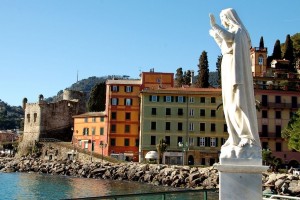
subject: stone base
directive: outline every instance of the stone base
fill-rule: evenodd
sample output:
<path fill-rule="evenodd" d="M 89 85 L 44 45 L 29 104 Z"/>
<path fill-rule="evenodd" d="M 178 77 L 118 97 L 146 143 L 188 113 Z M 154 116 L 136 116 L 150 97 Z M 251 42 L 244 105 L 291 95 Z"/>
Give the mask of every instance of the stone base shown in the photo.
<path fill-rule="evenodd" d="M 221 164 L 214 164 L 215 168 L 219 170 L 219 186 L 220 184 L 219 199 L 222 200 L 251 200 L 262 199 L 262 172 L 267 170 L 269 166 L 262 166 L 261 159 L 225 159 L 221 159 Z"/>

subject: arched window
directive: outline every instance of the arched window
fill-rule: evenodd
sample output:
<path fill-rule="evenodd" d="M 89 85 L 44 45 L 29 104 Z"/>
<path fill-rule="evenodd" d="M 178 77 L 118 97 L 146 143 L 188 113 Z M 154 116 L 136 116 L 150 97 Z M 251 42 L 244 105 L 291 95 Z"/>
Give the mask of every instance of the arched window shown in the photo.
<path fill-rule="evenodd" d="M 261 54 L 258 58 L 258 63 L 259 65 L 263 65 L 264 61 L 264 58 Z"/>

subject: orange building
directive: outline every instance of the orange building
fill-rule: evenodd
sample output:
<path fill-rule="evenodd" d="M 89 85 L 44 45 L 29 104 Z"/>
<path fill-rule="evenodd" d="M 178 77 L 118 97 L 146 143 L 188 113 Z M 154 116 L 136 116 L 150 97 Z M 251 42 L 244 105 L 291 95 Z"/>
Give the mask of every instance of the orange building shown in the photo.
<path fill-rule="evenodd" d="M 108 151 L 107 144 L 108 144 L 107 129 L 106 125 L 107 121 L 107 116 L 105 112 L 90 112 L 79 115 L 73 116 L 74 120 L 73 136 L 72 141 L 73 145 L 76 147 L 84 149 L 88 151 L 92 151 L 106 156 L 108 155 Z"/>

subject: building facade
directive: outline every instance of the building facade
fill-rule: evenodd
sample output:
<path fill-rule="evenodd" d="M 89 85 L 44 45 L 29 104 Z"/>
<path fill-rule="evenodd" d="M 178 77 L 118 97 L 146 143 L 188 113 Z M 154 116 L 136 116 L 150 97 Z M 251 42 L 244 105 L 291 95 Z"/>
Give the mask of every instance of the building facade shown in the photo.
<path fill-rule="evenodd" d="M 79 115 L 77 115 L 73 116 L 74 120 L 73 136 L 72 141 L 72 142 L 74 146 L 79 148 L 84 149 L 87 151 L 94 152 L 103 155 L 108 156 L 108 150 L 107 146 L 108 142 L 107 130 L 107 116 L 105 112 L 90 112 Z"/>
<path fill-rule="evenodd" d="M 211 165 L 217 161 L 220 148 L 228 136 L 222 109 L 216 110 L 222 104 L 221 89 L 207 88 L 189 88 L 170 88 L 151 90 L 145 90 L 141 91 L 141 112 L 140 121 L 141 125 L 140 136 L 140 163 L 148 152 L 156 150 L 156 146 L 162 138 L 168 144 L 167 150 L 164 154 L 163 162 L 167 164 Z"/>

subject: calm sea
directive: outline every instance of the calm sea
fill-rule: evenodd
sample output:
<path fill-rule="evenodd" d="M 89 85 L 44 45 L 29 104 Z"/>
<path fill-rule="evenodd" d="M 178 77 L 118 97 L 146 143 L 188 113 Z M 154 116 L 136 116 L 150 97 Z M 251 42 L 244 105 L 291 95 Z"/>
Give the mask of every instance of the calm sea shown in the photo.
<path fill-rule="evenodd" d="M 97 196 L 122 194 L 137 193 L 150 192 L 165 191 L 180 190 L 178 189 L 169 187 L 155 186 L 148 184 L 124 181 L 117 181 L 97 179 L 73 178 L 74 177 L 46 175 L 33 173 L 0 173 L 0 199 L 7 200 L 52 200 L 74 198 L 93 197 Z M 199 194 L 195 195 L 178 195 L 169 197 L 169 199 L 204 199 Z M 144 197 L 139 199 L 150 200 L 161 199 L 161 197 Z M 209 194 L 209 199 L 218 199 L 216 194 Z"/>

